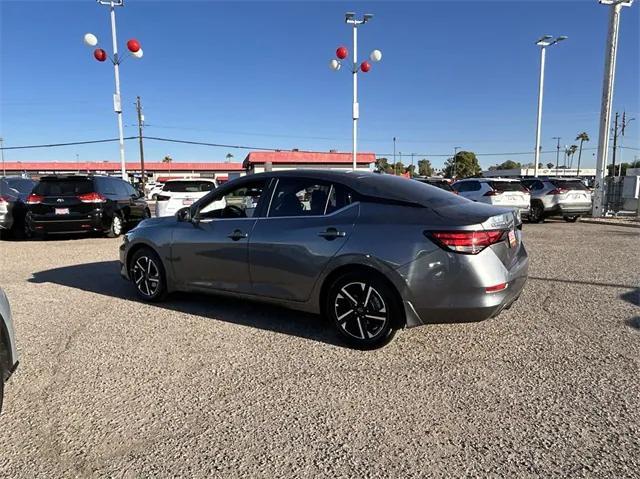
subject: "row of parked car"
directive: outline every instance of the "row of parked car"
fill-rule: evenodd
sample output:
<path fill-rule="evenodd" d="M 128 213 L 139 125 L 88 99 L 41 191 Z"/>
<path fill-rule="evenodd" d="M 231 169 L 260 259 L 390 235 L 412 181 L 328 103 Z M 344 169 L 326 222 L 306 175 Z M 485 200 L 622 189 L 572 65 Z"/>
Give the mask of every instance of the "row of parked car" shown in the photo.
<path fill-rule="evenodd" d="M 592 205 L 592 192 L 580 179 L 554 178 L 529 178 L 520 180 L 496 178 L 470 178 L 457 181 L 451 184 L 447 180 L 440 178 L 420 178 L 419 181 L 450 191 L 473 201 L 504 207 L 509 207 L 519 210 L 522 217 L 532 222 L 540 222 L 550 216 L 562 216 L 567 222 L 576 222 L 580 216 L 590 213 Z"/>
<path fill-rule="evenodd" d="M 18 239 L 31 235 L 43 236 L 58 233 L 99 232 L 115 238 L 152 214 L 144 193 L 120 178 L 98 175 L 74 175 L 43 176 L 39 181 L 21 177 L 0 177 L 0 234 Z M 172 216 L 180 209 L 193 203 L 218 186 L 215 179 L 175 179 L 162 183 L 159 188 L 152 188 L 156 217 Z"/>

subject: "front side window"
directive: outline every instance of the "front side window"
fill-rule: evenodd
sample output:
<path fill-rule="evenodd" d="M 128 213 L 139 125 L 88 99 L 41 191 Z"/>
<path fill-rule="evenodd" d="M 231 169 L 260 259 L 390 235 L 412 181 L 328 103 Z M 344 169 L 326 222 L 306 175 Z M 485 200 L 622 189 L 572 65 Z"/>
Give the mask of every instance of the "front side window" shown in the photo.
<path fill-rule="evenodd" d="M 261 180 L 250 182 L 226 192 L 214 195 L 198 205 L 199 210 L 198 215 L 199 219 L 232 218 L 249 218 L 253 217 L 261 197 L 266 188 L 266 180 Z"/>
<path fill-rule="evenodd" d="M 320 216 L 332 213 L 351 203 L 354 196 L 344 187 L 323 182 L 313 179 L 292 179 L 286 178 L 279 180 L 273 195 L 268 216 L 273 217 L 304 216 Z"/>

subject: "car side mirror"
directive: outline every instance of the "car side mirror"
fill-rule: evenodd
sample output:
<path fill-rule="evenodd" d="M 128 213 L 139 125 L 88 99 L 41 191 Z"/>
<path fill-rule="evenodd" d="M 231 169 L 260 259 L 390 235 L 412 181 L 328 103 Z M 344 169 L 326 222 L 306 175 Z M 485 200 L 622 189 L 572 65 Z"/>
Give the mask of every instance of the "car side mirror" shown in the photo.
<path fill-rule="evenodd" d="M 176 216 L 178 221 L 183 222 L 188 222 L 192 221 L 191 211 L 189 207 L 184 207 L 177 211 Z"/>

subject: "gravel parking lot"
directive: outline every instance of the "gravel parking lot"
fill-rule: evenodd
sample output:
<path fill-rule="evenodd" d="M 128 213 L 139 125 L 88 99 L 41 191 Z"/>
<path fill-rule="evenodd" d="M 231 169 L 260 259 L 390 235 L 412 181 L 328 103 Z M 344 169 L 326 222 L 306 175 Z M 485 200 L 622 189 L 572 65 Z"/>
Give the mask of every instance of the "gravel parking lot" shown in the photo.
<path fill-rule="evenodd" d="M 640 477 L 640 386 L 639 229 L 604 225 L 550 222 L 525 226 L 525 239 L 531 257 L 530 280 L 519 302 L 497 318 L 478 324 L 436 325 L 402 332 L 389 347 L 369 353 L 342 348 L 331 330 L 318 317 L 261 305 L 200 296 L 176 295 L 168 302 L 154 306 L 137 302 L 131 287 L 118 277 L 117 240 L 89 238 L 0 243 L 0 282 L 12 303 L 21 356 L 20 368 L 7 386 L 6 410 L 0 420 L 0 476 L 13 478 L 91 476 L 126 477 L 175 476 L 202 477 L 428 477 L 432 476 L 575 477 Z"/>

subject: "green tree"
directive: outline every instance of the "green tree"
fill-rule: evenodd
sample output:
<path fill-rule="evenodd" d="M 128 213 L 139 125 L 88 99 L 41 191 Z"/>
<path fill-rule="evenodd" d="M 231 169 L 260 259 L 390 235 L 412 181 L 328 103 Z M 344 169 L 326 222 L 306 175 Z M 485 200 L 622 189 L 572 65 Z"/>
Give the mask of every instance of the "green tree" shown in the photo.
<path fill-rule="evenodd" d="M 415 165 L 409 165 L 405 168 L 404 172 L 407 173 L 409 173 L 411 178 L 415 177 L 416 176 L 415 169 L 416 169 Z"/>
<path fill-rule="evenodd" d="M 383 158 L 377 158 L 375 163 L 375 167 L 376 171 L 383 173 L 392 173 L 393 169 L 389 162 L 387 158 L 381 157 Z"/>
<path fill-rule="evenodd" d="M 496 165 L 495 165 L 489 168 L 491 170 L 499 170 L 506 169 L 504 170 L 517 169 L 522 167 L 521 163 L 512 161 L 513 160 L 508 160 L 500 164 Z"/>
<path fill-rule="evenodd" d="M 628 168 L 640 168 L 640 159 L 630 163 L 625 162 L 615 166 L 617 171 L 613 172 L 613 165 L 609 164 L 607 167 L 608 176 L 615 176 L 618 172 L 620 176 L 626 176 L 626 172 Z M 621 171 L 618 170 L 621 169 Z"/>
<path fill-rule="evenodd" d="M 579 155 L 577 167 L 577 176 L 579 176 L 580 172 L 580 168 L 581 158 L 583 143 L 590 140 L 589 135 L 585 132 L 581 132 L 583 133 L 578 134 L 576 138 L 576 141 L 580 140 L 579 149 Z"/>
<path fill-rule="evenodd" d="M 234 158 L 234 155 L 230 153 L 228 153 L 225 157 L 227 163 L 231 162 L 231 159 Z"/>
<path fill-rule="evenodd" d="M 166 155 L 162 160 L 163 163 L 172 163 L 173 159 L 168 155 Z"/>
<path fill-rule="evenodd" d="M 464 178 L 478 176 L 482 171 L 475 153 L 467 151 L 459 151 L 453 158 L 449 158 L 445 163 L 444 168 L 444 175 L 448 178 Z"/>
<path fill-rule="evenodd" d="M 399 175 L 405 172 L 405 168 L 404 164 L 400 161 L 399 161 L 395 163 L 394 168 L 394 173 L 395 175 Z"/>
<path fill-rule="evenodd" d="M 578 146 L 574 144 L 568 148 L 567 154 L 568 152 L 569 162 L 569 168 L 573 167 L 572 166 L 573 161 L 573 157 L 578 149 Z"/>
<path fill-rule="evenodd" d="M 555 166 L 554 163 L 549 162 L 549 163 L 546 164 L 546 167 L 549 169 L 553 168 Z"/>
<path fill-rule="evenodd" d="M 424 176 L 428 177 L 433 175 L 433 168 L 429 160 L 425 159 L 423 159 L 418 161 L 418 173 L 420 176 Z"/>

